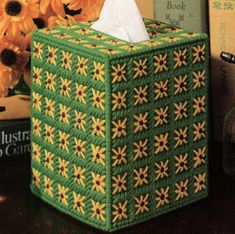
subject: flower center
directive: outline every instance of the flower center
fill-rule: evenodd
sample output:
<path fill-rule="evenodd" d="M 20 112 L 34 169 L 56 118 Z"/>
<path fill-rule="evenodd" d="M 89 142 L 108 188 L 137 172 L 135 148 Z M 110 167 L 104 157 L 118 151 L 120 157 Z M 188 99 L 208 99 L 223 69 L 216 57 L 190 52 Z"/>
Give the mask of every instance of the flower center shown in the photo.
<path fill-rule="evenodd" d="M 33 20 L 36 25 L 38 29 L 44 28 L 46 26 L 45 21 L 41 18 L 37 18 L 33 19 Z"/>
<path fill-rule="evenodd" d="M 5 9 L 7 14 L 11 16 L 15 16 L 19 15 L 22 9 L 22 6 L 20 2 L 18 1 L 8 1 L 8 3 L 6 5 Z"/>
<path fill-rule="evenodd" d="M 9 67 L 15 64 L 17 60 L 17 56 L 16 54 L 13 50 L 9 49 L 4 49 L 1 53 L 0 58 L 1 56 L 1 61 L 5 66 L 9 66 Z"/>

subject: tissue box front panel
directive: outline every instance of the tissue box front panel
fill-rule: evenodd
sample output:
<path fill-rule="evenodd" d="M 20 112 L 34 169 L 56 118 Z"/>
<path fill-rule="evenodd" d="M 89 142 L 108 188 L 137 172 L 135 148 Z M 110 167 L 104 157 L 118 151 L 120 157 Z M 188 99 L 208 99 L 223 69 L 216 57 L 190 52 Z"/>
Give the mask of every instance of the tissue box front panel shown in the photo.
<path fill-rule="evenodd" d="M 89 28 L 90 22 L 84 22 L 71 26 L 63 26 L 40 30 L 33 35 L 32 50 L 32 161 L 32 192 L 58 209 L 88 224 L 104 230 L 111 231 L 135 224 L 198 200 L 207 196 L 207 140 L 208 124 L 207 119 L 208 69 L 208 48 L 206 36 L 192 33 L 157 22 L 145 20 L 151 41 L 131 44 L 94 31 Z"/>

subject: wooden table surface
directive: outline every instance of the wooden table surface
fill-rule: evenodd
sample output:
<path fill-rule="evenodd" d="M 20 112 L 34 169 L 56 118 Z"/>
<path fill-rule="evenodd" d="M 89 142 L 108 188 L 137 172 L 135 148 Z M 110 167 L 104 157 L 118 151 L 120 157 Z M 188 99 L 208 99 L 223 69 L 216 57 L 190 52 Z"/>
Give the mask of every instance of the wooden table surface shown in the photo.
<path fill-rule="evenodd" d="M 39 233 L 45 234 L 50 233 L 61 233 L 98 234 L 103 232 L 91 228 L 57 211 L 32 195 L 29 189 L 30 173 L 29 157 L 25 156 L 20 158 L 6 161 L 0 161 L 0 234 Z M 204 234 L 217 233 L 235 233 L 235 182 L 224 174 L 222 168 L 222 146 L 217 144 L 210 144 L 210 193 L 208 198 L 191 205 L 162 216 L 121 231 L 114 233 L 133 234 L 141 233 L 146 234 L 171 233 L 187 234 L 196 233 Z"/>

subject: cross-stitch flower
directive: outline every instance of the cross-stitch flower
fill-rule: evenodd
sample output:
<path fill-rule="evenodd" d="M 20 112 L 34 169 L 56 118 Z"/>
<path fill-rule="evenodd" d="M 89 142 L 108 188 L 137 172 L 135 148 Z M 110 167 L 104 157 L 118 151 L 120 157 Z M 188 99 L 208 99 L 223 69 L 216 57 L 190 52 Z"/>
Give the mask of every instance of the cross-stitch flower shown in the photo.
<path fill-rule="evenodd" d="M 33 185 L 34 185 L 39 188 L 40 188 L 40 177 L 41 173 L 37 170 L 33 168 L 32 171 L 32 181 Z"/>
<path fill-rule="evenodd" d="M 41 85 L 42 83 L 42 77 L 41 72 L 42 74 L 42 69 L 35 67 L 33 67 L 32 70 L 32 74 L 33 82 L 38 85 Z"/>
<path fill-rule="evenodd" d="M 46 124 L 45 127 L 45 140 L 51 144 L 54 144 L 54 130 L 56 129 Z"/>
<path fill-rule="evenodd" d="M 36 162 L 40 163 L 41 151 L 41 147 L 38 145 L 34 143 L 32 145 L 32 153 L 33 155 L 32 160 L 36 161 Z"/>
<path fill-rule="evenodd" d="M 182 29 L 181 28 L 173 27 L 169 27 L 163 30 L 166 32 L 171 33 L 176 33 L 182 31 Z"/>
<path fill-rule="evenodd" d="M 188 159 L 188 154 L 182 154 L 180 155 L 175 157 L 175 162 L 176 160 L 175 165 L 176 170 L 175 173 L 177 174 L 184 171 L 188 170 L 188 165 L 187 167 Z"/>
<path fill-rule="evenodd" d="M 81 85 L 80 85 L 76 83 L 76 100 L 77 100 L 82 103 L 85 104 L 86 104 L 86 96 L 87 86 Z"/>
<path fill-rule="evenodd" d="M 77 193 L 73 192 L 73 197 L 74 203 L 73 208 L 77 211 L 83 214 L 85 214 L 85 210 L 84 212 L 85 206 L 85 200 L 86 198 L 80 194 L 75 194 Z"/>
<path fill-rule="evenodd" d="M 80 35 L 87 35 L 93 32 L 93 31 L 87 28 L 83 28 L 79 30 L 76 32 Z"/>
<path fill-rule="evenodd" d="M 127 219 L 128 218 L 127 213 L 127 208 L 128 202 L 126 201 L 121 203 L 120 201 L 118 204 L 113 205 L 113 209 L 114 209 L 112 213 L 113 217 L 112 223 L 113 222 L 114 224 L 117 220 L 120 221 L 124 219 Z"/>
<path fill-rule="evenodd" d="M 185 197 L 188 197 L 188 179 L 184 181 L 181 181 L 175 184 L 176 188 L 175 192 L 176 194 L 176 201 Z"/>
<path fill-rule="evenodd" d="M 206 129 L 205 128 L 206 123 L 204 120 L 203 122 L 195 124 L 193 124 L 194 132 L 194 141 L 196 141 L 202 139 L 206 137 L 205 133 Z"/>
<path fill-rule="evenodd" d="M 113 100 L 112 101 L 113 107 L 112 109 L 113 111 L 118 110 L 122 108 L 126 108 L 127 107 L 126 103 L 126 99 L 127 91 L 122 92 L 118 91 L 117 93 L 112 93 Z"/>
<path fill-rule="evenodd" d="M 146 141 L 142 141 L 142 140 L 138 142 L 135 142 L 134 145 L 134 157 L 133 159 L 134 161 L 142 158 L 147 157 L 148 153 L 147 155 L 148 144 L 147 146 L 148 142 L 148 139 L 144 140 Z"/>
<path fill-rule="evenodd" d="M 52 35 L 55 37 L 59 39 L 71 38 L 71 36 L 69 34 L 65 33 L 59 33 L 61 34 Z M 70 55 L 68 52 L 68 57 Z M 63 54 L 63 51 L 62 52 Z"/>
<path fill-rule="evenodd" d="M 122 147 L 118 147 L 117 149 L 112 149 L 112 159 L 113 161 L 112 166 L 114 167 L 118 165 L 126 164 L 127 162 L 126 155 L 126 151 L 127 147 L 126 145 Z"/>
<path fill-rule="evenodd" d="M 206 73 L 204 69 L 203 71 L 201 71 L 193 72 L 193 80 L 194 86 L 193 88 L 195 89 L 205 87 L 205 75 Z"/>
<path fill-rule="evenodd" d="M 183 67 L 181 66 L 186 66 L 187 64 L 187 49 L 182 50 L 174 51 L 174 68 Z"/>
<path fill-rule="evenodd" d="M 139 131 L 147 130 L 148 128 L 147 124 L 148 120 L 147 118 L 148 116 L 148 112 L 145 112 L 147 113 L 136 115 L 134 115 L 134 128 L 135 126 L 134 131 L 134 133 L 141 132 Z"/>
<path fill-rule="evenodd" d="M 104 106 L 105 102 L 105 92 L 102 92 L 98 90 L 92 89 L 92 93 L 93 95 L 92 99 L 93 103 L 93 106 L 102 110 L 106 109 L 105 108 Z"/>
<path fill-rule="evenodd" d="M 68 168 L 69 162 L 64 160 L 60 158 L 57 160 L 59 161 L 58 170 L 59 174 L 64 177 L 68 179 Z"/>
<path fill-rule="evenodd" d="M 193 47 L 194 52 L 193 54 L 194 60 L 193 58 L 193 63 L 196 63 L 201 61 L 205 61 L 205 50 L 206 46 L 204 45 L 201 46 L 199 45 L 195 47 Z"/>
<path fill-rule="evenodd" d="M 156 136 L 154 137 L 155 141 L 155 154 L 156 154 L 160 153 L 164 151 L 168 151 L 169 147 L 168 149 L 168 133 L 164 134 L 162 134 L 158 136 Z"/>
<path fill-rule="evenodd" d="M 196 176 L 194 176 L 195 181 L 194 185 L 195 189 L 195 193 L 197 193 L 203 190 L 204 189 L 206 189 L 206 173 L 202 173 L 204 174 L 200 174 Z"/>
<path fill-rule="evenodd" d="M 142 42 L 141 43 L 141 44 L 151 47 L 155 47 L 162 44 L 161 43 L 161 42 L 155 40 L 151 40 L 150 38 L 150 40 Z"/>
<path fill-rule="evenodd" d="M 59 49 L 54 48 L 50 46 L 48 46 L 48 55 L 47 62 L 52 63 L 50 64 L 56 65 L 57 64 L 56 59 L 57 61 L 57 54 L 56 54 L 58 50 Z"/>
<path fill-rule="evenodd" d="M 126 180 L 127 174 L 126 172 L 123 176 L 119 175 L 115 176 L 112 177 L 113 182 L 112 187 L 114 188 L 112 193 L 114 196 L 117 192 L 118 193 L 122 192 L 127 191 L 126 184 Z"/>
<path fill-rule="evenodd" d="M 162 108 L 156 109 L 155 112 L 155 122 L 154 126 L 157 127 L 168 123 L 168 106 L 164 108 Z"/>
<path fill-rule="evenodd" d="M 76 72 L 81 75 L 86 76 L 87 76 L 88 63 L 88 59 L 87 59 L 83 57 L 78 56 L 77 59 L 78 60 L 77 64 L 77 68 Z"/>
<path fill-rule="evenodd" d="M 85 126 L 86 122 L 85 118 L 86 120 L 86 114 L 84 114 L 75 110 L 75 123 L 74 127 L 80 130 L 86 131 L 85 130 Z"/>
<path fill-rule="evenodd" d="M 206 163 L 205 156 L 206 158 L 206 147 L 201 147 L 203 148 L 200 148 L 196 150 L 194 150 L 194 168 L 199 167 L 197 166 L 201 166 L 201 165 Z"/>
<path fill-rule="evenodd" d="M 126 128 L 127 118 L 125 118 L 122 120 L 112 121 L 113 128 L 112 129 L 112 134 L 113 132 L 112 139 L 128 136 L 127 135 Z"/>
<path fill-rule="evenodd" d="M 33 105 L 32 105 L 34 109 L 35 109 L 39 111 L 41 111 L 41 95 L 37 94 L 39 93 L 32 92 L 32 101 Z"/>
<path fill-rule="evenodd" d="M 107 49 L 101 49 L 100 51 L 106 54 L 113 55 L 120 53 L 118 50 L 115 50 L 111 48 Z"/>
<path fill-rule="evenodd" d="M 155 100 L 157 100 L 161 98 L 167 97 L 168 95 L 168 80 L 164 81 L 156 82 L 155 85 L 155 91 L 154 89 L 155 95 Z"/>
<path fill-rule="evenodd" d="M 37 135 L 39 138 L 41 135 L 41 121 L 37 119 L 33 118 L 32 119 L 32 124 L 33 134 Z"/>
<path fill-rule="evenodd" d="M 55 117 L 54 112 L 55 114 L 55 102 L 47 98 L 45 98 L 46 109 L 45 111 L 46 115 L 47 115 L 53 118 Z"/>
<path fill-rule="evenodd" d="M 100 193 L 105 194 L 105 175 L 102 175 L 104 176 L 91 172 L 92 178 L 92 190 L 94 190 L 98 192 L 102 192 Z"/>
<path fill-rule="evenodd" d="M 70 97 L 70 93 L 71 89 L 70 87 L 71 81 L 70 81 L 66 79 L 61 78 L 61 89 L 60 93 L 65 96 Z"/>
<path fill-rule="evenodd" d="M 82 168 L 78 166 L 79 167 L 74 166 L 74 175 L 73 173 L 74 177 L 74 182 L 80 185 L 85 186 L 85 179 L 84 172 L 85 174 L 85 169 L 82 169 Z"/>
<path fill-rule="evenodd" d="M 92 134 L 98 136 L 105 138 L 105 120 L 97 119 L 99 118 L 92 117 L 93 124 L 92 125 Z"/>
<path fill-rule="evenodd" d="M 172 43 L 170 42 L 175 42 L 181 40 L 181 38 L 173 36 L 169 36 L 169 37 L 162 38 L 162 40 L 166 41 Z"/>
<path fill-rule="evenodd" d="M 169 204 L 169 198 L 168 200 L 169 195 L 169 191 L 170 187 L 169 186 L 165 188 L 161 188 L 157 190 L 156 191 L 156 208 L 158 208 L 165 205 Z"/>
<path fill-rule="evenodd" d="M 106 80 L 104 79 L 105 71 L 104 73 L 105 64 L 97 63 L 99 62 L 94 62 L 93 77 L 94 80 L 100 81 L 104 82 Z"/>
<path fill-rule="evenodd" d="M 160 72 L 169 70 L 168 69 L 167 66 L 167 54 L 159 54 L 159 55 L 154 57 L 155 63 L 154 62 L 155 70 L 154 72 L 156 73 Z"/>
<path fill-rule="evenodd" d="M 126 81 L 127 79 L 125 75 L 126 73 L 126 63 L 122 64 L 124 65 L 117 64 L 117 66 L 112 65 L 112 69 L 114 71 L 111 73 L 112 77 L 112 83 L 120 82 L 122 81 Z"/>
<path fill-rule="evenodd" d="M 104 148 L 102 148 L 98 146 L 91 144 L 92 154 L 93 158 L 92 156 L 92 162 L 96 163 L 100 165 L 105 166 L 105 153 L 106 149 Z"/>
<path fill-rule="evenodd" d="M 106 218 L 105 217 L 105 213 L 106 215 L 105 209 L 106 205 L 104 204 L 98 203 L 100 202 L 96 202 L 93 200 L 91 200 L 92 204 L 92 217 L 96 217 L 95 218 L 100 220 L 104 222 L 105 222 Z"/>
<path fill-rule="evenodd" d="M 120 40 L 112 40 L 105 42 L 108 44 L 118 46 L 116 45 L 120 45 L 126 43 Z"/>
<path fill-rule="evenodd" d="M 148 90 L 148 86 L 147 85 L 143 87 L 134 88 L 135 93 L 134 98 L 135 98 L 135 102 L 134 105 L 136 105 L 146 103 L 148 102 L 148 98 L 147 97 L 148 93 L 147 88 Z"/>
<path fill-rule="evenodd" d="M 139 49 L 140 47 L 137 46 L 133 44 L 129 44 L 129 45 L 122 46 L 121 48 L 122 48 L 127 51 L 135 51 Z"/>
<path fill-rule="evenodd" d="M 175 136 L 174 138 L 175 142 L 175 146 L 173 147 L 177 148 L 179 146 L 183 146 L 181 145 L 187 144 L 187 135 L 188 127 L 185 127 L 183 130 L 182 128 L 174 131 L 175 132 Z"/>
<path fill-rule="evenodd" d="M 181 35 L 187 38 L 190 38 L 197 37 L 199 34 L 191 32 L 182 34 Z"/>
<path fill-rule="evenodd" d="M 198 97 L 193 99 L 194 114 L 193 112 L 193 114 L 194 116 L 198 114 L 203 113 L 206 111 L 205 108 L 205 96 L 201 96 L 203 97 Z"/>
<path fill-rule="evenodd" d="M 52 153 L 45 150 L 45 164 L 44 162 L 45 167 L 46 167 L 52 171 L 54 170 L 54 166 L 53 155 Z"/>
<path fill-rule="evenodd" d="M 146 168 L 143 168 L 135 169 L 134 172 L 135 177 L 134 175 L 135 184 L 134 187 L 143 186 L 141 185 L 148 184 L 148 166 L 144 167 Z"/>
<path fill-rule="evenodd" d="M 56 81 L 55 83 L 56 75 L 53 75 L 53 74 L 46 71 L 46 79 L 47 83 L 46 84 L 46 88 L 50 90 L 55 91 Z"/>
<path fill-rule="evenodd" d="M 59 111 L 60 115 L 59 120 L 60 121 L 68 125 L 69 125 L 70 121 L 70 116 L 69 111 L 70 113 L 70 108 L 61 104 L 59 105 L 60 113 Z"/>
<path fill-rule="evenodd" d="M 85 158 L 85 146 L 86 142 L 76 138 L 74 140 L 75 145 L 74 146 L 74 153 L 75 155 L 80 157 Z"/>
<path fill-rule="evenodd" d="M 60 131 L 59 132 L 59 147 L 64 150 L 68 152 L 69 152 L 68 146 L 69 144 L 68 139 L 69 141 L 69 135 Z"/>
<path fill-rule="evenodd" d="M 184 118 L 187 118 L 188 114 L 187 116 L 187 101 L 183 103 L 183 102 L 178 103 L 180 104 L 174 103 L 175 110 L 174 114 L 175 112 L 175 120 L 180 120 Z"/>
<path fill-rule="evenodd" d="M 32 52 L 32 56 L 41 60 L 42 60 L 43 50 L 43 44 L 42 44 L 39 42 L 33 41 L 33 48 L 34 48 Z"/>
<path fill-rule="evenodd" d="M 106 39 L 109 38 L 105 35 L 98 33 L 100 34 L 97 34 L 89 37 L 95 40 L 101 41 Z"/>
<path fill-rule="evenodd" d="M 156 180 L 162 179 L 166 177 L 168 177 L 168 170 L 169 160 L 164 161 L 166 162 L 161 161 L 161 162 L 155 164 L 156 168 L 156 172 L 155 170 L 156 176 Z"/>
<path fill-rule="evenodd" d="M 136 61 L 133 62 L 135 66 L 134 71 L 135 73 L 134 78 L 143 77 L 143 76 L 147 76 L 147 58 L 143 60 L 139 59 L 140 60 Z"/>
<path fill-rule="evenodd" d="M 139 198 L 135 197 L 135 206 L 136 210 L 135 214 L 138 215 L 138 214 L 142 214 L 149 211 L 148 205 L 149 203 L 148 198 L 149 200 L 149 194 L 144 195 L 146 196 L 141 195 Z"/>
<path fill-rule="evenodd" d="M 58 196 L 59 194 L 58 201 L 60 202 L 67 206 L 68 206 L 68 194 L 69 188 L 67 188 L 59 184 L 58 185 Z"/>
<path fill-rule="evenodd" d="M 68 52 L 62 51 L 62 61 L 61 59 L 62 65 L 61 64 L 62 68 L 67 69 L 65 70 L 70 70 L 71 72 L 72 58 L 72 54 Z"/>
<path fill-rule="evenodd" d="M 27 34 L 31 32 L 36 29 L 36 25 L 34 24 L 33 19 L 38 17 L 39 15 L 39 7 L 38 0 L 2 0 L 0 4 L 0 37 L 2 37 L 7 31 L 7 34 L 11 35 L 16 36 L 22 33 Z"/>
<path fill-rule="evenodd" d="M 48 10 L 52 10 L 54 14 L 62 16 L 66 15 L 65 14 L 63 2 L 63 0 L 41 0 L 40 3 L 40 12 L 45 15 L 46 14 Z"/>
<path fill-rule="evenodd" d="M 179 94 L 187 91 L 187 77 L 188 79 L 187 75 L 183 76 L 175 77 L 174 78 L 175 85 L 174 83 L 175 90 L 174 94 Z"/>
<path fill-rule="evenodd" d="M 53 181 L 51 179 L 45 176 L 44 177 L 44 192 L 50 196 L 53 197 L 53 185 L 52 187 Z"/>

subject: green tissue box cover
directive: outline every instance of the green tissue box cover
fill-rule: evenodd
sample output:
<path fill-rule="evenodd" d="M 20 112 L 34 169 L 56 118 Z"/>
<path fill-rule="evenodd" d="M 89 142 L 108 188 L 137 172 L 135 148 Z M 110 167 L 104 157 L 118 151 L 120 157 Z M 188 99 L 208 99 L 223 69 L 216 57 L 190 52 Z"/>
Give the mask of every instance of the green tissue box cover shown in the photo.
<path fill-rule="evenodd" d="M 157 216 L 201 199 L 207 196 L 208 180 L 207 146 L 208 140 L 208 39 L 206 35 L 194 33 L 159 22 L 144 19 L 151 40 L 132 44 L 90 29 L 91 22 L 83 22 L 68 26 L 57 26 L 50 29 L 44 29 L 34 32 L 32 39 L 32 178 L 31 189 L 34 194 L 61 211 L 83 222 L 102 230 L 112 231 L 126 227 Z"/>

